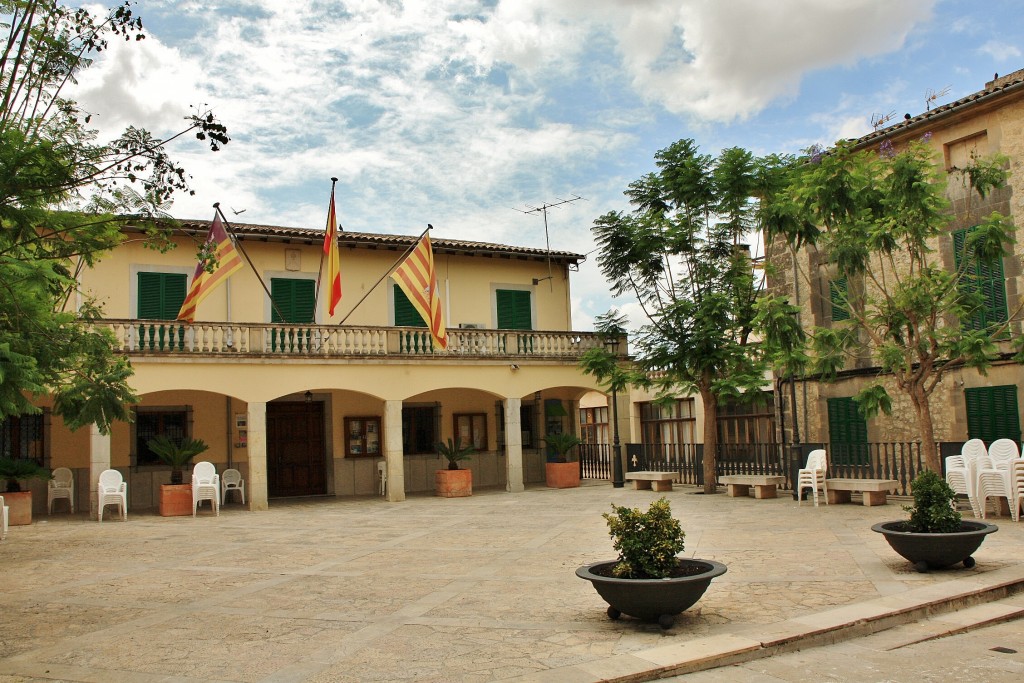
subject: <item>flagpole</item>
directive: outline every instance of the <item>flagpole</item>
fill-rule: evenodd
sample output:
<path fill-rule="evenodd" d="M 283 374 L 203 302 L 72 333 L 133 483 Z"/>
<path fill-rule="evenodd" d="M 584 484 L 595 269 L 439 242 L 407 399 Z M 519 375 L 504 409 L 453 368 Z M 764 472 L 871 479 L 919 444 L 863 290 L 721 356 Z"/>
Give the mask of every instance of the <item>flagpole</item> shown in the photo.
<path fill-rule="evenodd" d="M 427 229 L 417 237 L 409 247 L 392 265 L 389 269 L 363 296 L 343 318 L 338 324 L 339 326 L 343 324 L 358 307 L 381 282 L 392 273 L 397 265 L 410 253 L 414 250 L 424 236 L 434 227 L 428 223 Z"/>
<path fill-rule="evenodd" d="M 325 253 L 322 249 L 316 286 L 315 299 L 319 303 L 319 293 L 322 276 L 322 271 Z M 330 219 L 331 215 L 330 206 L 333 205 L 335 186 L 338 179 L 337 177 L 331 177 L 332 184 L 331 191 L 331 204 L 329 204 L 327 221 L 325 225 L 325 233 L 330 229 Z M 337 224 L 337 218 L 335 214 L 335 224 Z M 335 240 L 337 239 L 337 235 L 335 235 Z"/>
<path fill-rule="evenodd" d="M 234 236 L 233 231 L 226 217 L 219 207 L 219 202 L 213 204 L 213 206 L 221 218 L 226 230 L 234 241 L 236 246 L 245 258 L 261 285 L 267 295 L 271 305 L 283 322 L 285 318 L 273 300 L 271 293 L 239 240 Z"/>

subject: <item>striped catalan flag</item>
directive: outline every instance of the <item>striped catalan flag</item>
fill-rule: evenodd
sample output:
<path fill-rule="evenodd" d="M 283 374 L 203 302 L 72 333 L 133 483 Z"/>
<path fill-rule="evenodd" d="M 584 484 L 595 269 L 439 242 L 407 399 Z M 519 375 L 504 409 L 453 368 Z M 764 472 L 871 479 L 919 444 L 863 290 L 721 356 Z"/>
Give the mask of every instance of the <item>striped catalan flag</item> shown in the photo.
<path fill-rule="evenodd" d="M 218 213 L 214 219 L 206 240 L 208 252 L 217 260 L 212 272 L 208 272 L 202 260 L 197 265 L 189 291 L 177 316 L 177 320 L 194 321 L 197 306 L 209 293 L 243 266 L 241 257 L 223 226 Z"/>
<path fill-rule="evenodd" d="M 338 230 L 335 206 L 334 192 L 332 187 L 325 238 L 323 249 L 327 267 L 327 296 L 328 314 L 333 316 L 337 305 L 342 297 L 342 291 L 340 275 L 338 239 Z"/>
<path fill-rule="evenodd" d="M 447 347 L 447 337 L 438 289 L 429 232 L 424 233 L 413 250 L 392 273 L 393 278 L 422 318 L 426 321 L 431 333 L 432 341 L 435 347 L 443 349 Z"/>

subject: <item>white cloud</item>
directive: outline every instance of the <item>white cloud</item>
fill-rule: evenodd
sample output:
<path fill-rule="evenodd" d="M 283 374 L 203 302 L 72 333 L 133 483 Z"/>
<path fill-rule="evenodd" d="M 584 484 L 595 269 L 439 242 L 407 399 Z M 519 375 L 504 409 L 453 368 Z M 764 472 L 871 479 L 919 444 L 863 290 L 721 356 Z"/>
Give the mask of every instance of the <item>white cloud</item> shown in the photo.
<path fill-rule="evenodd" d="M 1021 50 L 1015 46 L 996 40 L 989 40 L 978 49 L 983 53 L 990 55 L 996 62 L 1005 62 L 1014 59 L 1019 59 L 1022 54 Z"/>

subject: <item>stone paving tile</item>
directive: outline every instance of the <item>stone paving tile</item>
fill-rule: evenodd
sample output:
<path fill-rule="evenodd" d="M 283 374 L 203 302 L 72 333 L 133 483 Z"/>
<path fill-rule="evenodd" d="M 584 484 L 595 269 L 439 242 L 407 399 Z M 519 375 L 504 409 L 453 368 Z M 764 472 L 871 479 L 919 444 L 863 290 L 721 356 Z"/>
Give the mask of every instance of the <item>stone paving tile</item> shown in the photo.
<path fill-rule="evenodd" d="M 918 588 L 960 581 L 1024 561 L 1024 527 L 999 518 L 1000 532 L 987 538 L 973 569 L 916 573 L 869 528 L 872 523 L 906 516 L 897 505 L 867 508 L 859 505 L 799 506 L 789 497 L 763 501 L 699 495 L 687 486 L 665 494 L 687 533 L 685 555 L 725 561 L 730 570 L 668 631 L 632 619 L 608 620 L 603 602 L 589 584 L 573 575 L 577 565 L 614 558 L 602 515 L 614 503 L 643 508 L 662 494 L 590 484 L 577 489 L 533 488 L 518 494 L 482 490 L 466 500 L 417 497 L 392 505 L 377 498 L 274 500 L 269 511 L 252 513 L 231 505 L 219 516 L 169 518 L 133 513 L 127 523 L 112 520 L 101 525 L 78 516 L 44 517 L 30 527 L 15 527 L 0 547 L 0 682 L 50 680 L 188 683 L 213 680 L 261 683 L 301 681 L 488 681 L 519 677 L 549 680 L 601 670 L 602 662 L 630 670 L 632 654 L 698 639 L 740 633 Z"/>

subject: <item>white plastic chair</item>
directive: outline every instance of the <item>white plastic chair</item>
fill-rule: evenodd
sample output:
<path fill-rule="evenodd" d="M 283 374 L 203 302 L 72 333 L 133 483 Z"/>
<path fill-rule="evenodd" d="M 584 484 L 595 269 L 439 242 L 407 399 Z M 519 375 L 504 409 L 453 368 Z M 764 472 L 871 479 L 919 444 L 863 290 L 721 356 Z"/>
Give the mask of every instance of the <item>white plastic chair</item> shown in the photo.
<path fill-rule="evenodd" d="M 996 511 L 998 514 L 998 499 L 1003 496 L 1010 503 L 1010 473 L 1008 468 L 1000 468 L 992 467 L 979 470 L 977 482 L 977 494 L 979 507 L 982 519 L 986 519 L 988 498 L 996 499 Z"/>
<path fill-rule="evenodd" d="M 127 486 L 120 471 L 109 469 L 100 473 L 98 484 L 98 511 L 98 521 L 102 523 L 104 509 L 106 505 L 116 504 L 123 520 L 127 522 Z"/>
<path fill-rule="evenodd" d="M 48 514 L 52 514 L 53 503 L 57 500 L 63 498 L 69 500 L 70 512 L 74 514 L 74 476 L 71 470 L 65 467 L 60 467 L 53 470 L 52 475 L 52 479 L 48 481 L 48 489 L 47 493 L 48 501 Z"/>
<path fill-rule="evenodd" d="M 220 476 L 221 484 L 221 500 L 222 504 L 227 502 L 228 494 L 232 491 L 239 491 L 241 498 L 241 503 L 245 505 L 245 484 L 241 474 L 237 469 L 230 468 L 225 470 Z"/>
<path fill-rule="evenodd" d="M 3 496 L 0 496 L 0 540 L 4 540 L 6 538 L 9 524 L 9 507 L 5 504 Z"/>
<path fill-rule="evenodd" d="M 1020 522 L 1020 517 L 1021 507 L 1024 502 L 1024 459 L 1019 458 L 1011 463 L 1010 476 L 1010 497 L 1011 517 L 1014 522 Z"/>
<path fill-rule="evenodd" d="M 386 492 L 387 478 L 386 461 L 382 460 L 377 463 L 379 487 L 379 494 L 383 496 Z"/>
<path fill-rule="evenodd" d="M 1010 439 L 998 439 L 991 444 L 988 449 L 988 454 L 997 466 L 1002 462 L 1006 462 L 1011 461 L 1020 457 L 1020 453 L 1016 442 Z"/>
<path fill-rule="evenodd" d="M 975 517 L 981 517 L 981 513 L 976 492 L 980 458 L 988 458 L 988 451 L 982 439 L 970 439 L 962 446 L 961 453 L 967 470 L 968 484 L 968 498 Z"/>
<path fill-rule="evenodd" d="M 972 495 L 972 472 L 973 468 L 968 466 L 968 463 L 963 455 L 948 456 L 945 460 L 945 478 L 954 493 L 967 496 L 973 511 L 975 505 Z"/>
<path fill-rule="evenodd" d="M 818 448 L 810 453 L 805 467 L 798 470 L 797 483 L 797 492 L 798 506 L 802 501 L 804 489 L 809 488 L 813 489 L 813 498 L 814 506 L 818 507 L 818 493 L 819 489 L 824 493 L 826 504 L 828 504 L 826 479 L 827 465 L 826 451 Z"/>
<path fill-rule="evenodd" d="M 204 500 L 209 500 L 216 515 L 219 516 L 220 498 L 220 479 L 213 464 L 207 461 L 202 461 L 195 464 L 192 474 L 192 486 L 193 516 L 196 515 L 199 505 Z"/>

